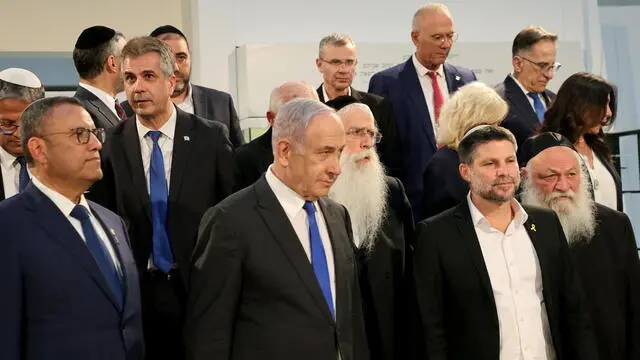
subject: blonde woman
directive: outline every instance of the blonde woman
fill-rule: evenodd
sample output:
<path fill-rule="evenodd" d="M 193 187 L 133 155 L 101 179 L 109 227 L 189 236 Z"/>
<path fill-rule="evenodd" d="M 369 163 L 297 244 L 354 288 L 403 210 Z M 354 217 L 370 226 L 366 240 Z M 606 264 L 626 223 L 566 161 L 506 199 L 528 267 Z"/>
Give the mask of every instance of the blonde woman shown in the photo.
<path fill-rule="evenodd" d="M 423 175 L 424 188 L 422 205 L 420 211 L 421 216 L 418 220 L 426 219 L 456 205 L 463 200 L 469 189 L 467 184 L 460 176 L 458 169 L 459 161 L 457 152 L 458 144 L 468 131 L 480 125 L 498 125 L 506 117 L 508 110 L 508 104 L 497 94 L 494 89 L 480 82 L 473 82 L 459 89 L 442 108 L 439 120 L 441 127 L 439 131 L 437 140 L 439 148 L 430 161 Z"/>

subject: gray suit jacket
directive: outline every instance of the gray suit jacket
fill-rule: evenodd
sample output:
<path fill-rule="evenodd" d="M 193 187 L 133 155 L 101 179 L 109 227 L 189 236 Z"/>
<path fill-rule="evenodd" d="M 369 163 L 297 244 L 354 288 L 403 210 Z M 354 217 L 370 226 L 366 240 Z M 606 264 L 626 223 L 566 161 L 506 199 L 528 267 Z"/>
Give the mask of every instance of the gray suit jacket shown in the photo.
<path fill-rule="evenodd" d="M 74 97 L 82 102 L 86 110 L 88 111 L 92 118 L 96 127 L 107 129 L 114 127 L 121 122 L 117 115 L 110 110 L 109 107 L 96 96 L 85 88 L 78 86 Z"/>

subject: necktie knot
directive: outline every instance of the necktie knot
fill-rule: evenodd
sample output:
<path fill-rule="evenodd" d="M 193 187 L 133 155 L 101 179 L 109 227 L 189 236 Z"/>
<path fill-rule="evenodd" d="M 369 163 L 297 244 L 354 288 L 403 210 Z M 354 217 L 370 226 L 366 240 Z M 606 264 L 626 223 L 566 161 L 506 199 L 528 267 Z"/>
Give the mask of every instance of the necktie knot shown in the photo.
<path fill-rule="evenodd" d="M 438 76 L 437 72 L 433 71 L 430 71 L 427 73 L 429 77 L 430 77 L 432 81 L 436 81 L 437 79 L 437 74 Z"/>
<path fill-rule="evenodd" d="M 538 93 L 532 92 L 528 92 L 527 94 L 533 101 L 534 110 L 537 116 L 540 121 L 543 121 L 544 118 L 545 108 Z"/>
<path fill-rule="evenodd" d="M 155 143 L 153 144 L 158 144 L 158 141 L 162 133 L 159 131 L 148 131 L 147 134 L 152 140 Z"/>
<path fill-rule="evenodd" d="M 26 160 L 24 156 L 18 156 L 15 161 L 15 163 L 20 165 L 22 168 L 26 167 Z"/>
<path fill-rule="evenodd" d="M 88 210 L 85 206 L 81 205 L 76 205 L 71 212 L 71 216 L 76 219 L 82 222 L 83 221 L 88 219 L 89 218 L 89 214 Z"/>
<path fill-rule="evenodd" d="M 313 215 L 316 211 L 316 209 L 312 201 L 305 201 L 303 207 L 307 213 L 309 215 Z"/>
<path fill-rule="evenodd" d="M 539 96 L 538 98 L 539 93 L 533 92 L 527 92 L 529 93 L 527 95 L 531 98 L 535 100 L 537 98 L 539 101 Z"/>

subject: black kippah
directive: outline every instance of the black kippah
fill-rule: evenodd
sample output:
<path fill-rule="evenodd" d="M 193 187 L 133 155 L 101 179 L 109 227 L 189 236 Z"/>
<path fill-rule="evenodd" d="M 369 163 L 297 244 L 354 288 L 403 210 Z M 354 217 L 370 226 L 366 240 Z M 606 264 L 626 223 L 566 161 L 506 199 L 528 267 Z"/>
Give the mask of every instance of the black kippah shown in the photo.
<path fill-rule="evenodd" d="M 150 33 L 151 38 L 152 37 L 157 37 L 164 34 L 176 34 L 180 36 L 186 40 L 186 36 L 177 28 L 171 25 L 164 25 L 157 28 Z"/>
<path fill-rule="evenodd" d="M 543 151 L 549 148 L 559 146 L 567 147 L 575 151 L 575 149 L 570 141 L 559 133 L 551 132 L 544 132 L 527 139 L 520 148 L 518 154 L 518 162 L 520 167 L 525 167 L 530 160 Z"/>
<path fill-rule="evenodd" d="M 325 104 L 330 107 L 337 111 L 347 106 L 348 105 L 355 103 L 361 103 L 360 101 L 353 97 L 348 95 L 342 95 L 328 101 Z"/>
<path fill-rule="evenodd" d="M 101 45 L 111 40 L 116 35 L 116 31 L 110 28 L 103 26 L 93 26 L 82 31 L 75 44 L 75 48 L 81 50 L 91 49 Z"/>

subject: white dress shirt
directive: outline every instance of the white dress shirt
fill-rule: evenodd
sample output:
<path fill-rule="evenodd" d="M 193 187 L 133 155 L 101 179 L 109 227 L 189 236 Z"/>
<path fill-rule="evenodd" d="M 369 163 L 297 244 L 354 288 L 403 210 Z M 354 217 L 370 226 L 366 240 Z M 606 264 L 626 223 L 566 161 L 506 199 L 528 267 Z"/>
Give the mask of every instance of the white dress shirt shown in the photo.
<path fill-rule="evenodd" d="M 434 131 L 434 134 L 437 134 L 437 128 L 435 114 L 434 94 L 432 81 L 430 76 L 427 74 L 431 71 L 421 64 L 414 53 L 412 57 L 413 64 L 416 70 L 423 94 L 427 104 L 428 110 Z M 438 82 L 444 100 L 443 105 L 449 98 L 449 90 L 444 72 L 443 65 L 440 65 L 438 69 L 436 70 Z"/>
<path fill-rule="evenodd" d="M 19 192 L 19 181 L 20 165 L 16 161 L 16 157 L 8 153 L 4 148 L 0 147 L 0 165 L 5 197 L 7 199 L 15 195 Z"/>
<path fill-rule="evenodd" d="M 81 222 L 70 215 L 76 205 L 71 200 L 59 193 L 43 184 L 35 176 L 31 178 L 32 183 L 46 196 L 50 199 L 67 219 L 82 239 L 86 244 L 86 238 L 83 232 Z M 89 212 L 90 219 L 99 239 L 107 250 L 111 259 L 120 275 L 122 275 L 121 267 L 116 253 L 104 230 L 102 225 L 92 212 L 84 196 L 82 194 L 78 205 L 84 206 Z"/>
<path fill-rule="evenodd" d="M 525 89 L 523 85 L 511 74 L 510 75 L 511 77 L 519 87 L 524 94 L 530 104 L 531 108 L 535 111 L 534 100 L 528 95 L 529 91 Z M 547 109 L 546 102 L 545 98 L 543 97 L 541 93 L 538 93 L 537 95 L 541 102 L 545 110 Z"/>
<path fill-rule="evenodd" d="M 588 165 L 588 160 L 583 156 L 584 161 L 587 166 L 593 187 L 595 202 L 608 207 L 614 210 L 617 210 L 617 190 L 614 178 L 605 166 L 596 155 L 592 151 L 593 163 L 593 168 Z"/>
<path fill-rule="evenodd" d="M 115 108 L 115 97 L 114 97 L 102 90 L 98 88 L 88 84 L 84 83 L 79 83 L 79 86 L 84 88 L 89 91 L 101 100 L 111 111 L 114 114 L 120 119 L 117 112 Z"/>
<path fill-rule="evenodd" d="M 325 104 L 327 102 L 331 99 L 326 91 L 324 83 L 323 83 L 321 87 L 322 89 L 324 101 Z M 347 95 L 350 96 L 352 95 L 351 89 L 350 85 L 347 89 L 348 89 L 348 91 Z"/>
<path fill-rule="evenodd" d="M 305 200 L 274 175 L 270 166 L 267 170 L 265 176 L 268 184 L 275 195 L 286 214 L 293 227 L 308 258 L 311 263 L 311 250 L 308 217 L 306 212 L 303 207 Z M 333 250 L 323 213 L 317 201 L 315 201 L 314 205 L 316 209 L 316 219 L 325 252 L 335 313 L 337 318 L 337 310 L 335 287 L 335 274 Z"/>
<path fill-rule="evenodd" d="M 166 123 L 159 129 L 158 129 L 161 133 L 158 143 L 163 156 L 167 188 L 170 189 L 170 185 L 172 158 L 174 140 L 177 117 L 177 113 L 174 107 L 172 107 L 172 113 Z M 153 140 L 147 135 L 148 131 L 154 131 L 144 126 L 136 116 L 136 124 L 140 145 L 142 163 L 147 184 L 148 193 L 150 193 L 150 174 L 151 156 L 153 149 Z"/>
<path fill-rule="evenodd" d="M 195 114 L 194 111 L 194 103 L 193 99 L 192 86 L 190 82 L 189 82 L 187 91 L 188 91 L 187 95 L 184 100 L 181 104 L 174 104 L 183 111 L 184 111 L 191 114 Z"/>
<path fill-rule="evenodd" d="M 472 202 L 470 195 L 467 195 L 467 202 L 489 276 L 495 301 L 499 323 L 500 345 L 500 360 L 555 360 L 555 352 L 553 348 L 546 310 L 544 303 L 541 270 L 536 252 L 525 228 L 525 222 L 529 216 L 516 200 L 512 200 L 511 206 L 514 216 L 504 233 L 492 227 L 488 221 Z"/>

